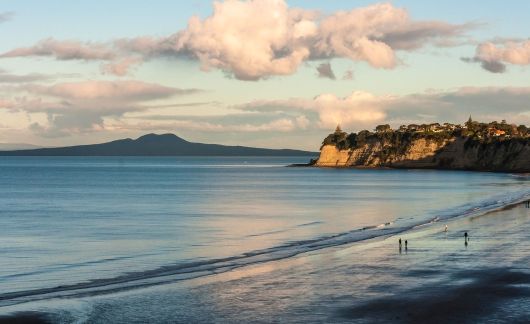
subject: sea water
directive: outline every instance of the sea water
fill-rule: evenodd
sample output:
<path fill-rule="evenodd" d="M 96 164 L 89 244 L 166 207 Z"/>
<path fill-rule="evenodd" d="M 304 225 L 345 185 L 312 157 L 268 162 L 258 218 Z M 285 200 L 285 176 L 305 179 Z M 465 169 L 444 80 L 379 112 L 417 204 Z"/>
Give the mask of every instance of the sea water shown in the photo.
<path fill-rule="evenodd" d="M 302 167 L 286 167 L 290 164 L 307 162 L 305 157 L 54 157 L 1 157 L 0 166 L 0 306 L 48 293 L 65 294 L 87 290 L 104 293 L 107 288 L 145 286 L 227 271 L 254 264 L 283 259 L 307 252 L 402 232 L 416 227 L 457 217 L 499 208 L 526 198 L 530 192 L 527 177 L 508 174 L 454 171 L 412 170 L 329 169 Z"/>

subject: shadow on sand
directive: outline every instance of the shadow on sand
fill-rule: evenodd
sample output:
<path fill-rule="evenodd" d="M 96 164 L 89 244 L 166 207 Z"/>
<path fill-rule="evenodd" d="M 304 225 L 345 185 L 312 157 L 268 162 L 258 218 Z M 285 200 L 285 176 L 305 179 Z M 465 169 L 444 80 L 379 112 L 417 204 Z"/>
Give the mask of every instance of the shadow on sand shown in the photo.
<path fill-rule="evenodd" d="M 377 322 L 436 323 L 475 323 L 480 319 L 488 318 L 488 316 L 499 310 L 501 304 L 512 298 L 530 297 L 530 288 L 521 286 L 530 284 L 530 273 L 526 273 L 507 269 L 486 269 L 488 270 L 458 272 L 452 276 L 451 282 L 467 282 L 459 285 L 431 285 L 404 292 L 398 296 L 385 297 L 373 300 L 362 305 L 339 310 L 338 316 L 345 319 L 362 319 Z M 524 322 L 528 319 L 526 314 L 524 318 L 512 318 L 509 322 Z"/>
<path fill-rule="evenodd" d="M 39 312 L 33 312 L 27 311 L 29 312 L 20 312 L 9 315 L 4 316 L 0 316 L 0 324 L 45 324 L 52 323 L 47 314 Z"/>

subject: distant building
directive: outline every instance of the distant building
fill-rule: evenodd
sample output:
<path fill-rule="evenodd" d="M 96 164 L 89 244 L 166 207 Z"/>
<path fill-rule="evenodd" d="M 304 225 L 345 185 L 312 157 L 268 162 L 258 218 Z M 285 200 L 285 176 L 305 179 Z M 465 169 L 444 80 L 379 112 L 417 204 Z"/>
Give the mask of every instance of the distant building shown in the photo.
<path fill-rule="evenodd" d="M 506 132 L 504 130 L 500 130 L 494 127 L 489 127 L 487 130 L 488 137 L 489 136 L 497 137 L 506 135 Z"/>

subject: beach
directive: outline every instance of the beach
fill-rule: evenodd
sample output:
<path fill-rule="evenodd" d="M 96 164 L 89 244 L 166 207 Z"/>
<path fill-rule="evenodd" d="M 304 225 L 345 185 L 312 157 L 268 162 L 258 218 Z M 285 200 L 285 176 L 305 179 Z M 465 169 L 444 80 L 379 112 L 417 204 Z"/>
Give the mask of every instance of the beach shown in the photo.
<path fill-rule="evenodd" d="M 530 315 L 530 212 L 523 203 L 479 216 L 459 218 L 445 223 L 435 223 L 392 236 L 317 251 L 278 261 L 273 261 L 195 279 L 114 294 L 65 300 L 56 299 L 10 307 L 11 317 L 4 317 L 0 322 L 7 323 L 18 316 L 51 322 L 124 323 L 167 322 L 193 323 L 216 322 L 275 322 L 290 323 L 313 322 L 342 323 L 369 323 L 378 322 L 429 323 L 525 322 Z M 398 237 L 408 241 L 408 249 L 398 250 Z M 470 237 L 468 245 L 463 244 L 466 230 Z M 448 231 L 444 232 L 444 224 L 448 224 Z"/>

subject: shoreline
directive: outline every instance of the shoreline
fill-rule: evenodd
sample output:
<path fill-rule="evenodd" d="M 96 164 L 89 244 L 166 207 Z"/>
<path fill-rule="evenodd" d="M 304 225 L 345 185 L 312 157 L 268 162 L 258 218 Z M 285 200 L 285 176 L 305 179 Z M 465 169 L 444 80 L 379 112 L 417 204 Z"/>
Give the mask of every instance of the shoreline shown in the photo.
<path fill-rule="evenodd" d="M 200 277 L 207 276 L 209 271 L 223 272 L 238 268 L 243 268 L 258 263 L 272 262 L 334 247 L 346 246 L 350 244 L 359 243 L 373 239 L 382 238 L 412 231 L 419 227 L 432 226 L 438 223 L 463 218 L 485 215 L 521 204 L 529 198 L 526 192 L 524 196 L 499 207 L 495 207 L 489 210 L 472 210 L 470 214 L 461 214 L 444 219 L 435 218 L 424 223 L 410 224 L 403 228 L 388 228 L 387 233 L 372 233 L 372 230 L 385 229 L 390 223 L 369 226 L 353 229 L 349 231 L 315 239 L 277 246 L 270 247 L 264 250 L 250 251 L 241 255 L 218 259 L 208 260 L 202 263 L 195 262 L 188 265 L 175 267 L 167 266 L 139 273 L 131 272 L 127 275 L 120 276 L 113 278 L 103 278 L 81 283 L 33 290 L 9 292 L 0 295 L 0 301 L 12 301 L 14 305 L 25 301 L 17 302 L 17 299 L 41 300 L 40 296 L 44 296 L 56 294 L 73 297 L 94 294 L 105 294 L 111 292 L 131 290 L 178 281 L 183 281 Z M 349 237 L 358 233 L 359 237 Z M 297 250 L 287 250 L 294 246 Z"/>
<path fill-rule="evenodd" d="M 381 166 L 371 166 L 353 165 L 349 166 L 345 165 L 341 166 L 323 165 L 317 165 L 309 163 L 296 163 L 292 164 L 286 165 L 286 167 L 310 167 L 326 169 L 345 169 L 368 170 L 423 170 L 446 171 L 476 172 L 490 173 L 507 174 L 511 174 L 526 175 L 530 176 L 530 170 L 515 171 L 503 170 L 476 169 L 447 168 L 421 167 L 403 167 Z"/>
<path fill-rule="evenodd" d="M 183 282 L 196 280 L 200 280 L 213 274 L 218 275 L 235 271 L 245 271 L 245 269 L 276 262 L 289 262 L 294 259 L 313 254 L 325 253 L 328 249 L 333 250 L 347 249 L 353 246 L 377 240 L 385 241 L 389 238 L 420 232 L 429 232 L 441 225 L 467 221 L 471 221 L 476 218 L 511 210 L 523 205 L 530 197 L 526 194 L 513 201 L 500 206 L 484 210 L 473 210 L 468 214 L 460 214 L 442 219 L 438 217 L 419 224 L 412 224 L 406 227 L 386 228 L 394 223 L 389 223 L 364 227 L 326 237 L 307 241 L 311 248 L 302 249 L 304 242 L 293 242 L 292 245 L 298 248 L 294 251 L 280 251 L 285 246 L 274 246 L 262 251 L 252 251 L 240 256 L 235 256 L 218 260 L 209 260 L 203 264 L 199 263 L 173 269 L 169 266 L 138 273 L 131 272 L 128 276 L 121 276 L 113 278 L 104 278 L 76 284 L 22 291 L 9 292 L 0 295 L 0 302 L 4 303 L 0 308 L 9 307 L 43 301 L 53 298 L 81 298 L 85 296 L 103 296 L 123 292 L 130 292 Z M 349 238 L 349 235 L 362 235 L 356 238 Z M 318 241 L 324 242 L 321 247 L 316 245 Z M 385 230 L 381 233 L 371 231 Z M 242 262 L 238 264 L 238 260 L 243 258 Z M 270 257 L 266 257 L 270 253 Z"/>
<path fill-rule="evenodd" d="M 505 317 L 512 304 L 528 306 L 530 294 L 530 271 L 525 260 L 530 256 L 525 254 L 530 249 L 530 242 L 519 235 L 527 235 L 530 224 L 530 215 L 524 205 L 520 203 L 479 216 L 452 219 L 432 226 L 416 228 L 399 234 L 320 250 L 290 258 L 252 265 L 185 281 L 84 298 L 84 303 L 95 304 L 94 309 L 87 314 L 77 314 L 77 310 L 66 311 L 59 306 L 42 307 L 47 301 L 23 304 L 14 307 L 12 312 L 0 316 L 0 323 L 48 323 L 75 316 L 87 316 L 93 322 L 111 318 L 127 318 L 128 310 L 142 306 L 147 312 L 135 312 L 136 320 L 143 321 L 154 315 L 159 321 L 169 321 L 178 317 L 181 321 L 206 322 L 214 318 L 222 318 L 229 322 L 250 320 L 254 311 L 263 316 L 264 311 L 270 317 L 257 317 L 264 321 L 294 321 L 346 323 L 353 321 L 388 321 L 400 323 L 441 323 L 453 321 L 469 323 L 490 319 L 501 322 L 524 318 L 530 313 L 530 308 L 519 307 L 519 313 Z M 248 300 L 247 303 L 215 303 L 219 293 L 228 293 L 231 300 Z M 308 279 L 317 280 L 317 291 L 299 291 L 298 285 L 304 286 Z M 265 303 L 269 308 L 251 311 L 245 307 L 254 304 L 253 297 Z M 160 302 L 177 308 L 164 315 L 155 312 Z M 408 239 L 409 248 L 398 253 L 397 238 Z M 463 231 L 470 232 L 470 243 L 464 247 Z M 322 304 L 321 298 L 328 299 L 329 294 L 335 296 L 332 304 Z M 280 286 L 264 295 L 264 289 L 273 283 Z M 443 232 L 444 224 L 449 225 L 449 232 Z M 287 294 L 278 299 L 278 291 Z M 367 275 L 366 282 L 357 281 Z M 200 307 L 194 303 L 201 300 Z"/>

